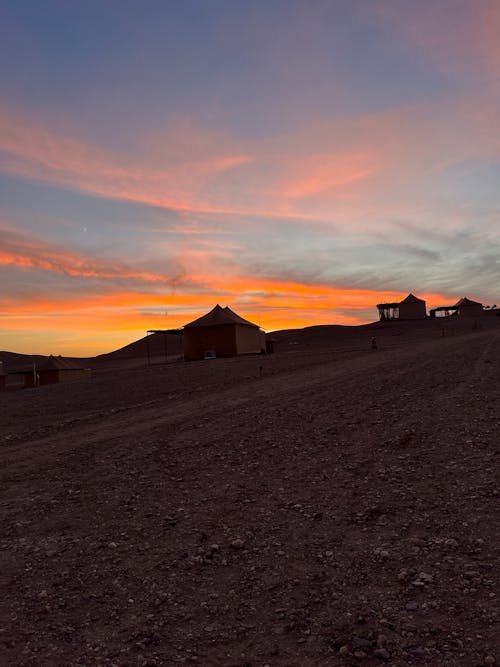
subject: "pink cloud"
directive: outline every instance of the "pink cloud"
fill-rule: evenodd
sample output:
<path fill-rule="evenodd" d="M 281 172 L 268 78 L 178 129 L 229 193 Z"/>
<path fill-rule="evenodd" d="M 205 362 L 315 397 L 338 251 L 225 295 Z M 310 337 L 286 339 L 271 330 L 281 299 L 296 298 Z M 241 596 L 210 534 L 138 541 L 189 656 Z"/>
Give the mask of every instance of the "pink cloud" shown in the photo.
<path fill-rule="evenodd" d="M 62 134 L 54 129 L 42 126 L 32 119 L 20 113 L 2 109 L 0 113 L 0 149 L 3 153 L 0 163 L 0 169 L 19 176 L 68 186 L 93 194 L 182 210 L 209 211 L 213 208 L 209 200 L 202 201 L 199 196 L 200 187 L 209 183 L 214 176 L 248 162 L 251 158 L 246 155 L 222 148 L 214 141 L 198 142 L 198 148 L 193 155 L 188 150 L 197 147 L 195 140 L 190 143 L 185 139 L 185 130 L 177 140 L 175 131 L 165 137 L 170 146 L 160 161 L 159 144 L 146 155 L 128 154 L 113 154 L 76 138 Z"/>
<path fill-rule="evenodd" d="M 164 275 L 146 271 L 134 270 L 122 262 L 110 260 L 99 260 L 74 252 L 69 251 L 65 248 L 31 236 L 27 236 L 11 230 L 0 228 L 1 247 L 0 252 L 0 265 L 16 267 L 22 269 L 40 269 L 47 272 L 85 278 L 102 278 L 106 279 L 123 278 L 139 282 L 166 285 L 172 284 L 172 279 Z"/>
<path fill-rule="evenodd" d="M 418 200 L 421 188 L 433 186 L 437 177 L 452 165 L 469 160 L 497 159 L 500 154 L 500 138 L 496 130 L 500 117 L 497 107 L 484 100 L 457 97 L 346 118 L 311 122 L 293 133 L 254 141 L 250 147 L 244 141 L 215 132 L 202 131 L 187 123 L 134 139 L 123 153 L 112 152 L 42 126 L 21 114 L 0 112 L 0 169 L 28 178 L 47 181 L 97 195 L 175 209 L 187 213 L 217 213 L 219 226 L 233 226 L 236 216 L 269 217 L 331 223 L 333 210 L 336 223 L 348 224 L 376 214 L 405 216 L 411 203 Z"/>

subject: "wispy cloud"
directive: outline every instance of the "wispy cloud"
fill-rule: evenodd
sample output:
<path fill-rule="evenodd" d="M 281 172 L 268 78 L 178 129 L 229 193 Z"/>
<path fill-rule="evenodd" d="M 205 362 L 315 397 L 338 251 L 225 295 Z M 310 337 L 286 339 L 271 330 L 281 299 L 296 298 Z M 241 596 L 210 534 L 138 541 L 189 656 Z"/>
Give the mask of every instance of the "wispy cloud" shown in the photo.
<path fill-rule="evenodd" d="M 70 251 L 64 248 L 37 238 L 26 236 L 15 231 L 0 228 L 0 266 L 11 266 L 23 269 L 40 269 L 51 273 L 62 274 L 75 277 L 109 279 L 127 279 L 139 283 L 143 282 L 157 284 L 166 287 L 175 283 L 179 279 L 151 272 L 136 270 L 119 261 L 112 261 L 100 260 Z"/>

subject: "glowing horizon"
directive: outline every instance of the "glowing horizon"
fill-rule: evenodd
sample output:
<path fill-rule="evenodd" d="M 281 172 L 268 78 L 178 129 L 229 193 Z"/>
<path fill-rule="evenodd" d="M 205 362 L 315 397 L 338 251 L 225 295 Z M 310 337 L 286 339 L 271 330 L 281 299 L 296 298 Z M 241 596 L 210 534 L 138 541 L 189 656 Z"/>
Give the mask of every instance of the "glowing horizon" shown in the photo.
<path fill-rule="evenodd" d="M 177 328 L 209 310 L 218 302 L 270 330 L 321 324 L 360 324 L 378 319 L 375 303 L 400 299 L 411 291 L 427 301 L 427 309 L 468 297 L 488 305 L 499 302 L 500 270 L 499 137 L 500 5 L 492 0 L 359 1 L 249 3 L 217 0 L 207 8 L 194 0 L 136 5 L 92 1 L 71 6 L 50 0 L 41 7 L 34 0 L 4 8 L 1 28 L 4 83 L 0 97 L 0 350 L 91 356 L 121 347 L 154 328 Z"/>

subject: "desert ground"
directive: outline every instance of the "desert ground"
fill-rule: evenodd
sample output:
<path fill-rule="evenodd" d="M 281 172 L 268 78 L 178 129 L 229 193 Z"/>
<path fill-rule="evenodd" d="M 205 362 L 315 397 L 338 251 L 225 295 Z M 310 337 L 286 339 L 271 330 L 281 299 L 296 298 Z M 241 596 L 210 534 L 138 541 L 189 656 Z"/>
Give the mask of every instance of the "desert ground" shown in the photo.
<path fill-rule="evenodd" d="M 391 323 L 357 328 L 320 327 L 278 334 L 275 355 L 196 362 L 144 363 L 144 356 L 96 359 L 94 377 L 69 384 L 0 393 L 1 424 L 0 445 L 0 663 L 18 666 L 162 666 L 190 664 L 237 667 L 370 665 L 464 667 L 500 664 L 500 509 L 499 486 L 500 436 L 500 318 L 486 318 L 480 328 L 454 322 Z"/>

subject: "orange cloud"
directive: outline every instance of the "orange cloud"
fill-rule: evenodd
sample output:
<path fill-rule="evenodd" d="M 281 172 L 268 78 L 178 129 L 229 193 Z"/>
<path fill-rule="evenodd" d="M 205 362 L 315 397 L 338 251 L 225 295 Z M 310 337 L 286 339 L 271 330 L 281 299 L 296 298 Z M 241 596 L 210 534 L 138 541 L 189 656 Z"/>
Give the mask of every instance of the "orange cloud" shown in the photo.
<path fill-rule="evenodd" d="M 174 281 L 163 275 L 144 271 L 135 271 L 121 262 L 117 262 L 93 259 L 32 237 L 28 237 L 18 233 L 0 228 L 0 237 L 2 241 L 2 247 L 0 251 L 0 265 L 17 267 L 23 269 L 40 269 L 53 273 L 86 278 L 122 278 L 153 283 L 169 284 Z"/>
<path fill-rule="evenodd" d="M 7 298 L 4 294 L 0 300 L 0 315 L 5 338 L 9 331 L 30 330 L 39 332 L 42 341 L 44 332 L 56 341 L 62 332 L 78 337 L 72 349 L 68 341 L 63 350 L 80 356 L 88 351 L 96 352 L 95 340 L 103 336 L 106 344 L 96 351 L 106 352 L 142 336 L 147 329 L 180 327 L 212 308 L 217 301 L 233 307 L 245 317 L 269 330 L 307 326 L 314 324 L 359 324 L 366 320 L 366 311 L 373 313 L 372 319 L 376 319 L 375 303 L 402 299 L 404 293 L 349 289 L 319 283 L 305 284 L 294 281 L 277 280 L 238 275 L 226 280 L 219 276 L 197 274 L 192 281 L 199 285 L 187 294 L 152 294 L 140 291 L 130 292 L 117 291 L 105 294 L 55 298 L 49 297 Z M 423 294 L 429 306 L 447 302 L 447 297 L 439 294 Z M 24 351 L 54 352 L 53 343 L 50 348 Z"/>

